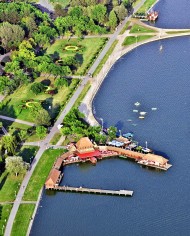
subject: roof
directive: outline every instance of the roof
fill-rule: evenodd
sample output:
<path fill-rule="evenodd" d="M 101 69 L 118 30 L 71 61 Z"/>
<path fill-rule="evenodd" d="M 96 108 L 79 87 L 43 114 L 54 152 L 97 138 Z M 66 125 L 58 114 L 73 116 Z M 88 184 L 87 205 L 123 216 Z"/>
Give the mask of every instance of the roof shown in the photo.
<path fill-rule="evenodd" d="M 52 169 L 47 179 L 45 184 L 49 184 L 47 183 L 52 182 L 54 184 L 56 184 L 58 180 L 61 173 L 61 171 L 59 171 L 56 169 Z"/>
<path fill-rule="evenodd" d="M 76 144 L 77 149 L 80 149 L 93 148 L 93 144 L 88 137 L 84 137 L 80 139 Z"/>
<path fill-rule="evenodd" d="M 101 154 L 99 150 L 94 150 L 96 151 L 85 153 L 77 153 L 78 156 L 82 159 L 86 159 L 87 158 L 100 156 Z"/>
<path fill-rule="evenodd" d="M 58 170 L 60 169 L 62 164 L 63 160 L 60 156 L 56 161 L 54 165 L 54 168 Z"/>

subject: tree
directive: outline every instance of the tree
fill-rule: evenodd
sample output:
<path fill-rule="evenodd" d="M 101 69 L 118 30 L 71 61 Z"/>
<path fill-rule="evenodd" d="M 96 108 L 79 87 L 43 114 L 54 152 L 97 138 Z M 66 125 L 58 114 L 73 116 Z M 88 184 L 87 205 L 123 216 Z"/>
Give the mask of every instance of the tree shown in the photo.
<path fill-rule="evenodd" d="M 51 119 L 48 113 L 45 109 L 42 109 L 37 112 L 36 113 L 36 121 L 37 125 L 50 125 L 50 121 Z"/>
<path fill-rule="evenodd" d="M 114 10 L 112 10 L 109 15 L 109 24 L 112 30 L 115 29 L 116 25 L 117 27 L 117 22 L 118 20 Z"/>
<path fill-rule="evenodd" d="M 15 136 L 9 135 L 4 135 L 2 138 L 2 145 L 5 150 L 7 150 L 7 153 L 13 155 L 11 154 L 15 154 L 16 149 L 17 145 L 17 142 Z"/>
<path fill-rule="evenodd" d="M 55 81 L 55 86 L 58 88 L 60 88 L 64 86 L 68 87 L 68 83 L 67 79 L 61 78 L 57 78 Z"/>
<path fill-rule="evenodd" d="M 29 168 L 29 164 L 23 161 L 22 157 L 16 156 L 10 156 L 5 159 L 6 165 L 6 170 L 11 174 L 13 174 L 17 176 L 20 174 L 25 174 L 28 168 Z"/>
<path fill-rule="evenodd" d="M 45 137 L 47 133 L 47 128 L 46 128 L 43 126 L 37 126 L 36 128 L 36 132 L 37 136 L 41 139 Z"/>
<path fill-rule="evenodd" d="M 44 91 L 45 89 L 44 85 L 41 83 L 36 82 L 32 84 L 31 87 L 32 92 L 37 95 L 38 94 Z"/>
<path fill-rule="evenodd" d="M 116 7 L 113 9 L 115 12 L 119 21 L 120 21 L 124 20 L 127 15 L 128 12 L 127 11 L 124 5 L 122 3 L 121 5 Z"/>
<path fill-rule="evenodd" d="M 2 46 L 8 50 L 13 49 L 19 45 L 20 43 L 24 38 L 25 33 L 23 29 L 18 25 L 11 25 L 11 24 L 7 22 L 3 22 L 3 23 L 0 27 L 0 37 L 2 44 Z"/>
<path fill-rule="evenodd" d="M 20 130 L 18 134 L 19 137 L 21 141 L 25 140 L 25 139 L 27 135 L 27 130 Z"/>
<path fill-rule="evenodd" d="M 114 140 L 112 139 L 116 138 L 117 128 L 113 126 L 110 126 L 108 129 L 108 135 L 110 140 Z"/>
<path fill-rule="evenodd" d="M 91 18 L 97 21 L 98 23 L 103 24 L 106 20 L 107 15 L 107 11 L 106 7 L 100 4 L 96 5 L 92 8 L 91 14 Z"/>

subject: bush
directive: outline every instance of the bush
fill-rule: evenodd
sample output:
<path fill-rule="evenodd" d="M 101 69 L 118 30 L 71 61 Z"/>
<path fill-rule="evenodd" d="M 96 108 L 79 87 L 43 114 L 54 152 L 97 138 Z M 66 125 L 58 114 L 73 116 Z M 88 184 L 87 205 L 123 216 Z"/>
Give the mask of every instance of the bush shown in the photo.
<path fill-rule="evenodd" d="M 44 91 L 45 90 L 45 86 L 41 83 L 36 82 L 32 84 L 31 89 L 33 93 L 37 95 L 38 94 Z"/>

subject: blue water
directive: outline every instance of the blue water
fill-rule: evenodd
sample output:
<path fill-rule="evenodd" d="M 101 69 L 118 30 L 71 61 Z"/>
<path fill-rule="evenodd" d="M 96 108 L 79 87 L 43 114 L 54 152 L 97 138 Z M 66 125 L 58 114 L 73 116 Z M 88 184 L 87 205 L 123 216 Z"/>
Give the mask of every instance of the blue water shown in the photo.
<path fill-rule="evenodd" d="M 190 29 L 190 19 L 189 15 L 190 5 L 190 1 L 188 0 L 159 0 L 157 4 L 153 7 L 154 10 L 158 10 L 159 12 L 159 17 L 155 25 L 158 27 L 163 28 L 167 28 L 167 29 L 171 28 L 186 29 Z"/>
<path fill-rule="evenodd" d="M 65 175 L 62 184 L 77 186 L 83 185 L 87 187 L 111 189 L 128 189 L 134 191 L 134 197 L 116 197 L 84 194 L 44 192 L 34 223 L 31 233 L 34 236 L 63 236 L 113 236 L 117 235 L 122 236 L 130 235 L 135 236 L 169 236 L 190 235 L 190 159 L 190 147 L 189 143 L 190 133 L 190 69 L 189 65 L 190 57 L 190 37 L 181 37 L 167 40 L 155 42 L 139 47 L 120 59 L 114 66 L 104 81 L 93 103 L 96 118 L 103 118 L 104 126 L 116 125 L 123 132 L 130 131 L 135 133 L 135 138 L 143 145 L 148 141 L 148 146 L 169 159 L 174 166 L 166 172 L 144 168 L 131 161 L 114 158 L 98 162 L 96 166 L 88 164 L 67 166 L 64 171 Z M 165 24 L 171 24 L 165 28 L 179 28 L 180 21 L 183 28 L 187 27 L 181 16 L 179 22 L 173 17 L 174 9 L 169 16 L 164 15 L 165 9 L 169 9 L 170 4 L 177 12 L 183 5 L 183 11 L 188 17 L 189 1 L 183 0 L 177 3 L 172 0 L 164 0 L 159 2 L 160 6 L 159 10 L 165 18 Z M 145 119 L 141 121 L 133 109 L 147 112 Z M 137 109 L 134 104 L 137 100 L 142 104 Z M 157 111 L 152 111 L 151 107 L 156 107 Z M 159 50 L 161 44 L 164 50 Z"/>

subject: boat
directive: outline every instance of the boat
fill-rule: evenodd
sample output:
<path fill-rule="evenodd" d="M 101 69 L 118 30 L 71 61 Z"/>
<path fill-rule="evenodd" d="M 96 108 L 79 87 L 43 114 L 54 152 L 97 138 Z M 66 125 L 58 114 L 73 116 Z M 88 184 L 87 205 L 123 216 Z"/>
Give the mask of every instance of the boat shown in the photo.
<path fill-rule="evenodd" d="M 161 52 L 163 50 L 163 46 L 161 45 L 159 49 Z"/>
<path fill-rule="evenodd" d="M 135 106 L 139 106 L 142 105 L 138 102 L 134 103 Z"/>
<path fill-rule="evenodd" d="M 146 117 L 143 116 L 139 116 L 139 119 L 144 119 Z"/>
<path fill-rule="evenodd" d="M 139 114 L 142 116 L 146 115 L 147 112 L 140 112 Z"/>
<path fill-rule="evenodd" d="M 121 135 L 126 138 L 132 138 L 134 135 L 131 133 L 128 133 Z"/>
<path fill-rule="evenodd" d="M 147 19 L 150 21 L 155 21 L 158 17 L 158 12 L 156 11 L 151 11 L 147 13 Z"/>
<path fill-rule="evenodd" d="M 133 124 L 131 125 L 136 126 L 138 125 L 133 123 Z"/>
<path fill-rule="evenodd" d="M 139 110 L 134 110 L 132 111 L 137 113 L 138 111 Z"/>
<path fill-rule="evenodd" d="M 126 120 L 129 122 L 132 122 L 132 120 L 130 119 Z"/>
<path fill-rule="evenodd" d="M 155 107 L 151 108 L 153 111 L 158 110 L 156 109 L 158 108 Z"/>

